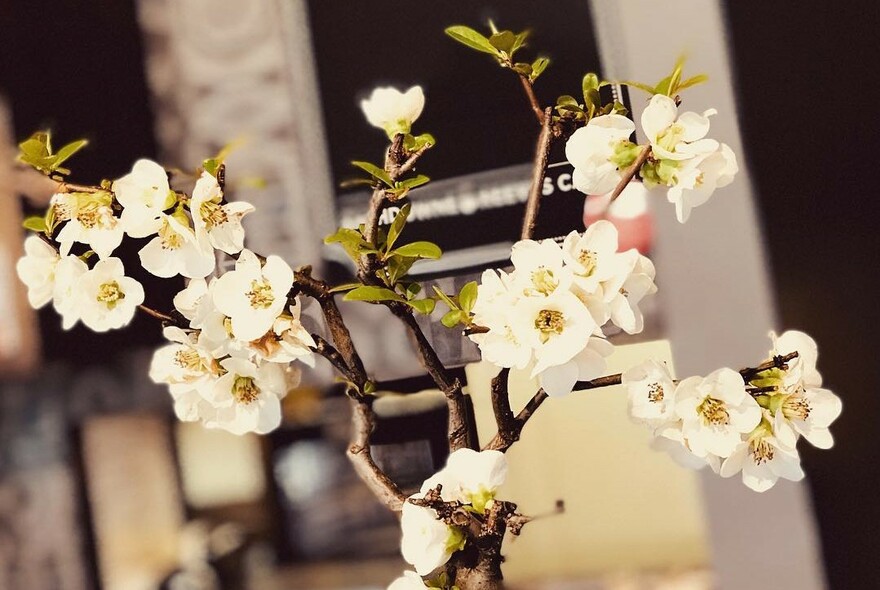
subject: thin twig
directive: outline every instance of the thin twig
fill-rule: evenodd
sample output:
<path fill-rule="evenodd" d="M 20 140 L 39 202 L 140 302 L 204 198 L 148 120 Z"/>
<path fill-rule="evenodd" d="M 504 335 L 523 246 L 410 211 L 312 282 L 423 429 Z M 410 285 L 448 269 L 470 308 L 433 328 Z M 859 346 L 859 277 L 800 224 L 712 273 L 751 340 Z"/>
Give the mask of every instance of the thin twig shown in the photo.
<path fill-rule="evenodd" d="M 798 351 L 793 352 L 785 355 L 776 355 L 771 359 L 755 367 L 744 368 L 739 371 L 745 383 L 748 383 L 753 378 L 760 373 L 772 369 L 788 369 L 788 363 L 799 356 Z"/>
<path fill-rule="evenodd" d="M 312 338 L 316 342 L 316 346 L 310 347 L 313 352 L 325 358 L 329 362 L 345 377 L 354 380 L 351 372 L 344 359 L 337 349 L 318 334 L 312 334 Z"/>
<path fill-rule="evenodd" d="M 552 110 L 549 106 L 544 112 L 543 122 L 536 147 L 532 176 L 521 233 L 521 239 L 531 239 L 534 233 L 538 215 L 543 188 L 553 136 L 551 132 Z"/>
<path fill-rule="evenodd" d="M 142 304 L 137 306 L 139 310 L 140 310 L 148 315 L 161 321 L 168 324 L 175 325 L 180 325 L 177 319 L 171 316 L 158 311 L 151 308 Z"/>
<path fill-rule="evenodd" d="M 651 146 L 647 145 L 639 154 L 631 166 L 626 170 L 612 193 L 609 203 L 614 202 L 634 177 L 642 166 L 647 160 L 651 154 Z"/>
<path fill-rule="evenodd" d="M 482 450 L 498 450 L 503 452 L 520 439 L 522 431 L 528 421 L 549 396 L 543 389 L 539 389 L 506 429 L 499 431 L 488 444 L 484 446 Z M 587 381 L 579 381 L 575 386 L 575 390 L 586 390 L 621 384 L 621 374 L 614 374 Z"/>
<path fill-rule="evenodd" d="M 527 76 L 519 75 L 520 80 L 527 99 L 533 112 L 535 115 L 539 124 L 545 124 L 545 117 L 549 117 L 541 107 L 534 90 L 532 82 L 528 78 Z"/>

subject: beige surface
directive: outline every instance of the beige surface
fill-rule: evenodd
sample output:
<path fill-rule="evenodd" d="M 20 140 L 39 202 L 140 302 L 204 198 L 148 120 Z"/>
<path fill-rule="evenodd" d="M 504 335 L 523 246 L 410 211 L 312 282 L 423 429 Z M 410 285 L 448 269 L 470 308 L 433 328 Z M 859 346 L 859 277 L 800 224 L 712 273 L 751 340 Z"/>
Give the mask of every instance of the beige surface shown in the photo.
<path fill-rule="evenodd" d="M 677 466 L 666 454 L 649 449 L 650 431 L 629 421 L 624 392 L 620 386 L 548 399 L 524 430 L 523 439 L 509 451 L 510 472 L 501 496 L 517 503 L 525 514 L 534 515 L 551 512 L 557 499 L 565 500 L 566 510 L 563 515 L 545 518 L 529 524 L 522 537 L 506 543 L 505 576 L 512 582 L 553 577 L 575 577 L 604 572 L 646 569 L 679 569 L 706 566 L 710 560 L 700 486 L 695 473 Z M 498 370 L 483 362 L 468 368 L 468 375 L 481 441 L 494 435 L 494 420 L 488 394 L 489 380 Z M 609 373 L 618 372 L 649 356 L 671 362 L 668 341 L 619 346 L 609 361 Z M 513 374 L 512 401 L 516 410 L 537 390 L 524 374 Z"/>
<path fill-rule="evenodd" d="M 101 585 L 106 590 L 154 590 L 161 579 L 177 566 L 179 532 L 183 519 L 182 504 L 178 492 L 168 424 L 159 418 L 144 416 L 109 416 L 89 419 L 83 426 L 83 449 L 88 493 L 96 539 Z"/>

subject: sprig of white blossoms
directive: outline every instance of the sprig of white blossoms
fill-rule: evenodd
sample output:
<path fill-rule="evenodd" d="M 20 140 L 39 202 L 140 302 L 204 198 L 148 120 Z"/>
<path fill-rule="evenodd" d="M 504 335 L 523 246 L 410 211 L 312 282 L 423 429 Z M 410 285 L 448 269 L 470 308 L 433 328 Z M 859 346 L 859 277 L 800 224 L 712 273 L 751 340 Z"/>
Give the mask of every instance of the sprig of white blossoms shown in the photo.
<path fill-rule="evenodd" d="M 511 257 L 514 271 L 488 270 L 483 273 L 473 311 L 475 324 L 488 328 L 488 332 L 472 334 L 470 338 L 480 346 L 482 358 L 500 367 L 522 369 L 530 367 L 532 378 L 537 377 L 543 389 L 550 395 L 559 396 L 570 393 L 578 381 L 590 380 L 604 374 L 607 358 L 614 348 L 604 337 L 602 328 L 609 320 L 626 332 L 633 334 L 642 331 L 644 324 L 639 302 L 646 296 L 656 291 L 654 266 L 651 261 L 634 250 L 618 252 L 618 235 L 613 223 L 603 220 L 592 225 L 582 234 L 571 232 L 561 245 L 552 240 L 537 241 L 523 240 L 513 246 Z"/>
<path fill-rule="evenodd" d="M 679 113 L 675 99 L 656 93 L 641 115 L 641 125 L 651 150 L 648 160 L 643 164 L 640 171 L 643 182 L 647 188 L 663 187 L 667 189 L 667 200 L 675 204 L 677 220 L 682 223 L 686 222 L 692 209 L 707 202 L 715 190 L 731 183 L 739 170 L 735 154 L 727 145 L 706 137 L 710 126 L 709 117 L 717 112 L 713 108 L 701 114 L 690 112 Z M 624 170 L 634 163 L 638 154 L 647 147 L 633 144 L 629 139 L 636 128 L 633 122 L 624 116 L 613 113 L 592 118 L 585 126 L 575 131 L 566 143 L 566 156 L 574 168 L 573 185 L 583 193 L 600 195 L 610 192 L 622 178 Z"/>
<path fill-rule="evenodd" d="M 165 336 L 173 343 L 155 352 L 149 374 L 154 381 L 168 384 L 178 417 L 185 421 L 200 421 L 208 427 L 222 429 L 238 434 L 248 432 L 265 433 L 277 428 L 281 419 L 281 399 L 299 383 L 301 372 L 297 366 L 288 366 L 294 359 L 314 367 L 314 339 L 300 322 L 301 304 L 299 299 L 288 299 L 294 272 L 278 257 L 270 256 L 264 263 L 250 251 L 242 250 L 236 269 L 210 281 L 194 280 L 174 298 L 175 309 L 189 322 L 189 330 L 165 329 Z"/>
<path fill-rule="evenodd" d="M 506 479 L 507 465 L 505 455 L 498 451 L 474 451 L 470 449 L 459 449 L 452 453 L 443 469 L 424 482 L 419 492 L 407 499 L 423 499 L 427 493 L 441 486 L 441 499 L 446 502 L 459 502 L 482 515 L 494 500 L 498 489 Z M 446 563 L 455 552 L 462 549 L 466 540 L 463 530 L 440 521 L 434 509 L 416 505 L 406 500 L 403 506 L 401 519 L 402 535 L 401 548 L 404 559 L 411 564 L 420 576 L 427 576 Z"/>
<path fill-rule="evenodd" d="M 829 448 L 834 444 L 828 427 L 840 414 L 842 407 L 840 399 L 830 391 L 821 388 L 821 376 L 816 369 L 817 349 L 815 341 L 802 332 L 789 331 L 778 337 L 772 333 L 773 344 L 772 357 L 798 352 L 786 369 L 771 368 L 746 377 L 733 369 L 722 368 L 705 377 L 690 377 L 676 383 L 665 365 L 651 359 L 625 372 L 621 380 L 627 390 L 631 418 L 650 427 L 655 437 L 654 447 L 669 451 L 680 464 L 695 468 L 709 466 L 724 478 L 741 473 L 743 482 L 753 490 L 762 492 L 774 486 L 779 478 L 798 481 L 804 477 L 796 447 L 800 435 L 819 448 Z"/>

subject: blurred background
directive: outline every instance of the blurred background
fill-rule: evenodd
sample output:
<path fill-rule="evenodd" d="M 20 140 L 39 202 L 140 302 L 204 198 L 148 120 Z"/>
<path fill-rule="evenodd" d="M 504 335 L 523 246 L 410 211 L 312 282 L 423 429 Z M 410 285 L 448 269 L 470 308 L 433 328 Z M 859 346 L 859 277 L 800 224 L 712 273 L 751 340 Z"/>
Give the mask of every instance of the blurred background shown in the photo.
<path fill-rule="evenodd" d="M 657 7 L 633 1 L 563 0 L 539 7 L 524 0 L 463 0 L 417 5 L 390 0 L 353 4 L 335 0 L 59 0 L 48 3 L 2 0 L 0 12 L 0 590 L 106 589 L 382 588 L 401 571 L 397 522 L 364 489 L 346 461 L 347 405 L 322 365 L 285 399 L 283 427 L 267 437 L 236 437 L 175 421 L 168 393 L 145 376 L 152 348 L 162 340 L 154 321 L 139 316 L 127 329 L 98 336 L 79 326 L 65 333 L 53 311 L 31 312 L 13 268 L 21 248 L 20 219 L 49 201 L 45 185 L 13 167 L 14 145 L 38 129 L 52 128 L 59 144 L 85 136 L 91 145 L 71 162 L 76 183 L 121 177 L 140 156 L 189 171 L 233 139 L 247 140 L 228 160 L 233 196 L 258 206 L 248 228 L 251 248 L 283 255 L 292 265 L 313 262 L 326 277 L 342 278 L 348 270 L 319 240 L 363 210 L 364 195 L 334 188 L 353 175 L 349 160 L 380 159 L 384 136 L 364 123 L 357 104 L 376 84 L 424 85 L 428 104 L 416 127 L 439 138 L 420 170 L 436 180 L 419 194 L 423 215 L 410 231 L 436 239 L 449 253 L 446 264 L 425 269 L 423 280 L 461 284 L 487 264 L 500 263 L 516 232 L 537 129 L 513 76 L 443 36 L 449 24 L 480 26 L 490 17 L 502 28 L 533 29 L 532 47 L 554 60 L 536 87 L 543 102 L 578 90 L 582 73 L 596 71 L 608 78 L 660 79 L 684 51 L 691 72 L 709 72 L 711 83 L 685 96 L 687 109 L 719 108 L 712 135 L 735 146 L 744 172 L 680 227 L 668 203 L 648 200 L 637 188 L 606 214 L 569 188 L 561 151 L 553 157 L 556 194 L 545 203 L 539 234 L 557 236 L 605 214 L 617 224 L 627 244 L 651 254 L 658 266 L 660 290 L 644 336 L 619 339 L 618 369 L 646 352 L 669 357 L 682 375 L 753 363 L 767 351 L 767 330 L 798 328 L 817 338 L 825 383 L 845 400 L 831 452 L 800 446 L 808 480 L 756 496 L 735 481 L 684 471 L 646 447 L 642 432 L 627 425 L 618 394 L 572 400 L 528 426 L 533 431 L 511 457 L 516 473 L 506 492 L 533 513 L 548 512 L 561 496 L 570 511 L 535 523 L 510 549 L 509 576 L 515 588 L 877 588 L 878 575 L 869 553 L 880 519 L 874 492 L 880 481 L 874 423 L 880 412 L 880 373 L 868 332 L 880 323 L 872 291 L 877 239 L 872 157 L 880 147 L 869 87 L 874 80 L 876 7 L 871 4 L 669 2 Z M 415 486 L 444 462 L 445 408 L 428 392 L 416 403 L 387 404 L 375 438 L 377 458 L 404 487 Z M 411 393 L 430 388 L 405 352 L 406 342 L 377 314 L 346 308 L 369 365 L 388 391 Z M 444 355 L 469 382 L 479 436 L 491 436 L 484 400 L 489 373 L 469 349 L 434 324 L 425 325 Z M 165 310 L 183 282 L 149 280 L 146 304 Z M 626 97 L 637 116 L 645 98 L 635 93 Z M 138 246 L 127 246 L 121 256 L 135 261 Z"/>

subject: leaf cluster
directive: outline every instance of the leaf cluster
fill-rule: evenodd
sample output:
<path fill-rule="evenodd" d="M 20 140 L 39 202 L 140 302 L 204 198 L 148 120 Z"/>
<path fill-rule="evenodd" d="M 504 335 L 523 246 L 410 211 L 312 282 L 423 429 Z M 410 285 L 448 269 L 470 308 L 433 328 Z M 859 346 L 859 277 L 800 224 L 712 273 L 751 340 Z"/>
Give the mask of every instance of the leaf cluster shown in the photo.
<path fill-rule="evenodd" d="M 53 150 L 51 139 L 51 131 L 38 131 L 19 144 L 19 152 L 17 160 L 47 175 L 59 174 L 66 175 L 70 174 L 70 170 L 60 166 L 89 143 L 84 139 L 77 140 L 67 144 L 56 151 Z"/>
<path fill-rule="evenodd" d="M 519 62 L 514 59 L 518 50 L 525 46 L 530 33 L 529 29 L 518 33 L 508 30 L 498 30 L 490 20 L 491 33 L 488 37 L 469 27 L 462 25 L 451 26 L 444 30 L 448 36 L 460 43 L 477 51 L 492 55 L 501 67 L 509 69 L 533 82 L 544 72 L 550 62 L 548 57 L 539 57 L 530 63 L 525 61 Z"/>
<path fill-rule="evenodd" d="M 477 297 L 478 289 L 477 281 L 471 281 L 464 285 L 457 295 L 449 296 L 436 286 L 433 288 L 439 299 L 443 301 L 450 310 L 440 319 L 444 326 L 452 328 L 459 324 L 468 326 L 472 323 L 471 318 L 471 313 Z"/>
<path fill-rule="evenodd" d="M 708 76 L 704 74 L 699 74 L 683 80 L 682 77 L 685 57 L 681 56 L 676 62 L 671 73 L 652 86 L 644 83 L 633 81 L 623 81 L 619 83 L 634 87 L 644 91 L 651 95 L 659 94 L 671 97 L 677 96 L 680 91 L 708 81 Z"/>
<path fill-rule="evenodd" d="M 370 178 L 360 178 L 347 181 L 343 183 L 344 187 L 359 185 L 368 185 L 374 188 L 382 188 L 390 200 L 395 201 L 399 200 L 406 196 L 411 189 L 421 186 L 429 182 L 430 178 L 425 175 L 419 174 L 413 177 L 401 180 L 394 180 L 386 170 L 374 164 L 364 161 L 353 161 L 352 164 L 369 174 Z"/>
<path fill-rule="evenodd" d="M 570 95 L 563 95 L 558 97 L 555 109 L 558 119 L 585 123 L 594 117 L 612 113 L 626 115 L 628 111 L 621 102 L 615 101 L 603 104 L 599 89 L 612 83 L 605 81 L 601 81 L 595 73 L 587 73 L 582 80 L 582 92 L 583 102 Z"/>

